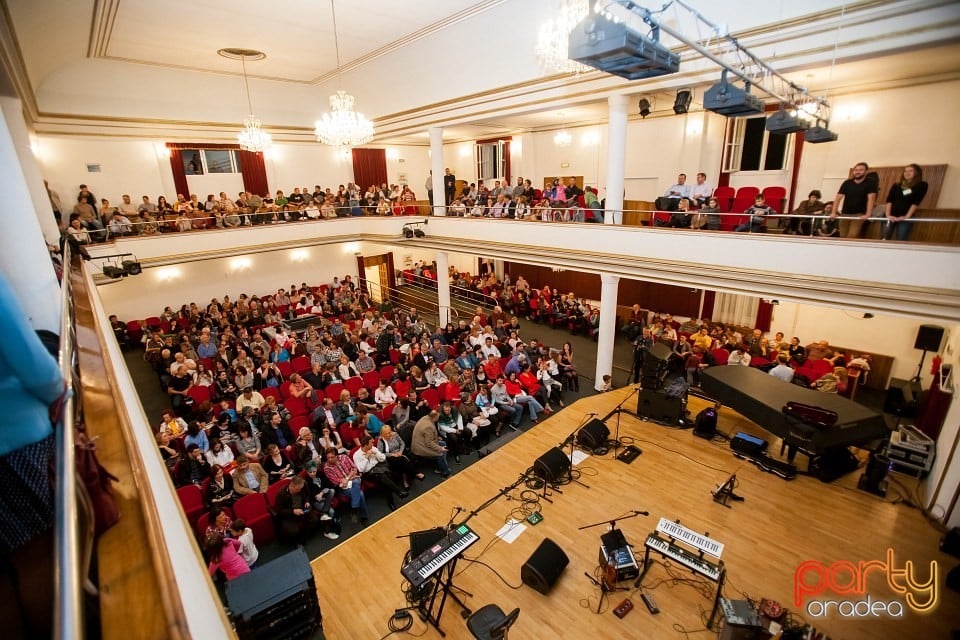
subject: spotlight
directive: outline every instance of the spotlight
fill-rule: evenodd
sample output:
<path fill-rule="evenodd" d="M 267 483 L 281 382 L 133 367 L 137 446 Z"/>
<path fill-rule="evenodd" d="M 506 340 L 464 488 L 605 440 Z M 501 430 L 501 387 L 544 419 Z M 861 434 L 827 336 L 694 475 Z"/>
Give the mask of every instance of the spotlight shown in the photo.
<path fill-rule="evenodd" d="M 836 141 L 838 139 L 838 135 L 827 128 L 829 123 L 822 125 L 820 120 L 818 120 L 817 125 L 808 129 L 804 134 L 805 141 L 814 144 Z"/>
<path fill-rule="evenodd" d="M 412 238 L 414 235 L 413 229 L 409 228 L 405 226 L 402 231 L 405 238 Z"/>
<path fill-rule="evenodd" d="M 107 276 L 113 279 L 117 279 L 123 277 L 127 275 L 123 268 L 118 267 L 114 265 L 107 265 L 102 266 L 102 273 Z"/>
<path fill-rule="evenodd" d="M 639 113 L 642 118 L 646 118 L 651 112 L 651 104 L 649 100 L 643 97 L 639 102 Z"/>
<path fill-rule="evenodd" d="M 141 274 L 142 270 L 140 263 L 136 259 L 132 260 L 125 260 L 120 263 L 126 275 L 133 276 Z"/>
<path fill-rule="evenodd" d="M 568 58 L 610 74 L 630 80 L 654 77 L 678 72 L 681 56 L 659 42 L 659 28 L 653 29 L 649 38 L 618 22 L 611 20 L 604 16 L 593 14 L 586 17 L 570 33 L 568 41 Z"/>
<path fill-rule="evenodd" d="M 413 233 L 415 237 L 420 238 L 425 237 L 425 232 L 421 229 L 419 228 L 415 228 L 417 229 L 414 229 Z"/>
<path fill-rule="evenodd" d="M 749 93 L 750 83 L 746 83 L 743 89 L 730 84 L 727 78 L 728 71 L 724 68 L 720 81 L 705 92 L 704 97 L 704 108 L 711 111 L 727 116 L 742 116 L 764 114 L 764 105 L 760 99 Z"/>
<path fill-rule="evenodd" d="M 404 224 L 402 228 L 402 234 L 407 239 L 415 237 L 420 238 L 425 237 L 425 231 L 419 226 L 428 224 L 429 221 L 425 219 L 421 221 L 411 222 Z"/>
<path fill-rule="evenodd" d="M 688 89 L 677 90 L 675 101 L 673 108 L 675 114 L 679 115 L 687 113 L 692 100 L 692 92 Z"/>
<path fill-rule="evenodd" d="M 867 312 L 862 315 L 863 319 L 872 319 L 875 317 L 874 314 Z"/>
<path fill-rule="evenodd" d="M 785 110 L 782 103 L 779 110 L 767 118 L 765 126 L 766 130 L 772 133 L 781 134 L 787 134 L 805 131 L 809 128 L 809 122 L 803 119 L 797 114 L 792 115 Z"/>

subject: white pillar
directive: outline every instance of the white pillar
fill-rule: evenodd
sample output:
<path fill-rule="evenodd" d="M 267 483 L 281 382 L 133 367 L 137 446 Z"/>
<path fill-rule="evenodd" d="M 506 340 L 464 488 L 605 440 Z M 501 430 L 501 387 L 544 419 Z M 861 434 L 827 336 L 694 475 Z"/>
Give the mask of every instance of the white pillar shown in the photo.
<path fill-rule="evenodd" d="M 622 224 L 622 214 L 624 195 L 624 180 L 627 124 L 627 96 L 619 94 L 608 96 L 608 145 L 606 199 L 606 212 L 604 218 L 605 224 Z"/>
<path fill-rule="evenodd" d="M 439 310 L 438 311 L 438 324 L 442 327 L 446 325 L 450 320 L 450 293 L 449 262 L 447 252 L 438 251 L 435 256 L 437 271 L 438 299 Z"/>
<path fill-rule="evenodd" d="M 434 203 L 433 215 L 442 216 L 446 216 L 446 202 L 443 182 L 444 170 L 442 127 L 431 127 L 429 129 L 431 156 L 431 163 Z"/>
<path fill-rule="evenodd" d="M 55 245 L 59 242 L 60 232 L 52 212 L 52 207 L 44 183 L 40 168 L 32 149 L 29 135 L 23 115 L 22 101 L 16 97 L 2 96 L 0 100 L 0 109 L 6 122 L 25 181 L 32 204 L 32 208 L 39 220 L 41 229 L 47 242 Z M 70 210 L 62 212 L 63 224 L 67 224 Z M 72 208 L 72 203 L 63 202 L 63 206 Z"/>
<path fill-rule="evenodd" d="M 54 219 L 48 202 L 42 214 L 35 208 L 8 124 L 10 116 L 5 113 L 0 120 L 0 166 L 5 167 L 0 173 L 0 193 L 4 193 L 4 205 L 0 210 L 0 223 L 5 231 L 0 234 L 0 269 L 16 294 L 28 320 L 34 329 L 45 329 L 60 334 L 60 289 L 48 252 L 39 216 L 45 215 L 52 223 Z"/>
<path fill-rule="evenodd" d="M 615 324 L 617 305 L 619 276 L 601 272 L 600 322 L 598 332 L 598 342 L 596 363 L 595 386 L 598 391 L 602 387 L 604 375 L 612 375 L 613 352 L 616 326 Z"/>

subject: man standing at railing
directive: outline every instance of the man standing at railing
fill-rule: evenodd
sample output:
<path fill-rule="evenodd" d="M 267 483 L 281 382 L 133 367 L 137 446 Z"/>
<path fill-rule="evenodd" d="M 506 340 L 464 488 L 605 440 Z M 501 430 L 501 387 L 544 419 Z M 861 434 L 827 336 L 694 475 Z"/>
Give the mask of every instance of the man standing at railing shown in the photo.
<path fill-rule="evenodd" d="M 443 178 L 445 197 L 447 207 L 451 204 L 455 195 L 456 181 L 456 177 L 449 168 L 446 168 Z"/>
<path fill-rule="evenodd" d="M 866 162 L 859 162 L 853 167 L 852 177 L 843 182 L 834 200 L 834 207 L 831 219 L 841 216 L 841 233 L 844 238 L 858 238 L 862 236 L 865 223 L 869 219 L 875 204 L 879 185 L 873 180 L 866 177 L 869 168 Z"/>

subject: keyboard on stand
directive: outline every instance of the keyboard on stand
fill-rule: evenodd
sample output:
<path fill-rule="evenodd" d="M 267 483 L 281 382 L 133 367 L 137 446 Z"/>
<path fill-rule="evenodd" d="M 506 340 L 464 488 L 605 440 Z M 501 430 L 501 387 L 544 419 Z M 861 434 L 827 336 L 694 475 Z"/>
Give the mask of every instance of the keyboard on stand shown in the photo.
<path fill-rule="evenodd" d="M 423 584 L 450 562 L 461 555 L 466 549 L 479 540 L 479 536 L 466 525 L 458 525 L 446 536 L 419 556 L 402 567 L 401 573 L 410 583 L 415 588 Z"/>
<path fill-rule="evenodd" d="M 669 542 L 654 532 L 649 535 L 644 543 L 646 547 L 662 555 L 683 565 L 697 573 L 715 582 L 719 581 L 721 570 L 720 566 L 704 559 L 699 556 Z"/>

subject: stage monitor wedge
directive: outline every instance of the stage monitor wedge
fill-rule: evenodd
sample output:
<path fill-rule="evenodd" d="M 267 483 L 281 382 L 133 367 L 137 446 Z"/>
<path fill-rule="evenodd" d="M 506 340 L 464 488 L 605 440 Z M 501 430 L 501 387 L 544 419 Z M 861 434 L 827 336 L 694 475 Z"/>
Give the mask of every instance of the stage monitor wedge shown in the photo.
<path fill-rule="evenodd" d="M 659 43 L 656 37 L 651 39 L 634 31 L 622 23 L 615 23 L 600 15 L 588 15 L 571 32 L 568 42 L 568 58 L 602 71 L 630 80 L 642 79 L 675 73 L 679 70 L 680 56 Z"/>
<path fill-rule="evenodd" d="M 743 89 L 728 82 L 726 68 L 722 73 L 720 82 L 712 86 L 704 93 L 704 109 L 729 117 L 759 115 L 764 114 L 764 104 L 758 97 L 750 93 L 750 83 L 746 83 Z"/>

